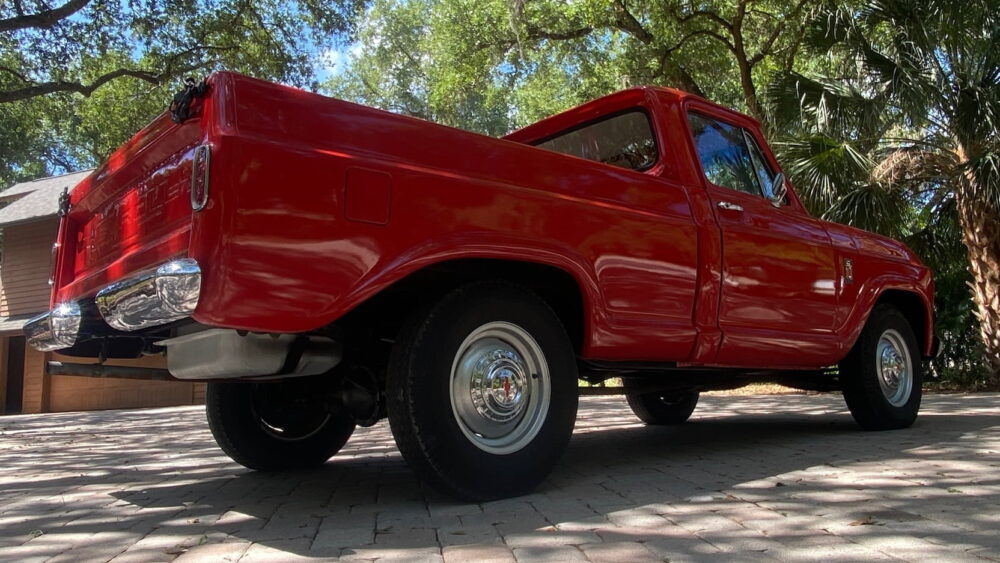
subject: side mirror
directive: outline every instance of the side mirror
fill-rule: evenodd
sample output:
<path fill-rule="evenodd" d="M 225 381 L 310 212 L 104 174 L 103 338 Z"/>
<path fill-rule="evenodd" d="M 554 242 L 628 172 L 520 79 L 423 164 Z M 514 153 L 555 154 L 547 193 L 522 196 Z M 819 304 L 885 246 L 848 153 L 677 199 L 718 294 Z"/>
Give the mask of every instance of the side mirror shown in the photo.
<path fill-rule="evenodd" d="M 785 178 L 783 173 L 778 173 L 773 179 L 771 185 L 771 196 L 769 200 L 773 206 L 780 207 L 785 204 L 787 193 L 787 187 L 785 183 Z"/>

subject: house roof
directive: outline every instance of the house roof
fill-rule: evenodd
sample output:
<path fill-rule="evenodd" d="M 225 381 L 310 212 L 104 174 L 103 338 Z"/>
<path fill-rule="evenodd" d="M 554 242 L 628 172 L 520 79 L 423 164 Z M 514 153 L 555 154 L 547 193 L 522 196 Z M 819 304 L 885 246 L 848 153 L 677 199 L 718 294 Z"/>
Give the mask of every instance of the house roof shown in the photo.
<path fill-rule="evenodd" d="M 73 187 L 94 170 L 90 169 L 88 170 L 41 178 L 29 181 L 18 183 L 0 191 L 0 199 L 7 199 L 15 195 L 30 193 L 39 189 L 54 185 Z"/>
<path fill-rule="evenodd" d="M 30 221 L 54 215 L 58 213 L 59 198 L 65 188 L 72 189 L 89 174 L 91 170 L 78 172 L 20 183 L 0 192 L 0 201 L 12 201 L 0 210 L 0 227 L 8 225 Z"/>

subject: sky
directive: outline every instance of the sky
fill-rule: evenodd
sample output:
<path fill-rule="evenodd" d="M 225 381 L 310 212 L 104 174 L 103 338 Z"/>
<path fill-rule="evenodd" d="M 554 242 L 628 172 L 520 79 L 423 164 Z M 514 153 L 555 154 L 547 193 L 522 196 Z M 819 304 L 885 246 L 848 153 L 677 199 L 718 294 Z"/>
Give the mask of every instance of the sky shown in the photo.
<path fill-rule="evenodd" d="M 352 59 L 357 57 L 360 54 L 363 47 L 358 43 L 351 43 L 344 45 L 331 48 L 318 52 L 314 66 L 317 81 L 321 83 L 325 82 L 331 78 L 342 75 L 346 70 L 350 64 Z"/>

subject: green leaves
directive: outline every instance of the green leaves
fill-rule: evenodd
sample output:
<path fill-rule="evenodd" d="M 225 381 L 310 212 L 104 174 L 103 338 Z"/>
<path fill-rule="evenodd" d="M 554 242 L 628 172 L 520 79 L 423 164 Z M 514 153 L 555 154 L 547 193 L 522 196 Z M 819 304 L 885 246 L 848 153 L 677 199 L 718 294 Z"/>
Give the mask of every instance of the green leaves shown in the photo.
<path fill-rule="evenodd" d="M 104 0 L 48 2 L 39 0 L 0 4 L 0 111 L 6 126 L 0 132 L 0 187 L 17 178 L 95 166 L 113 149 L 162 111 L 183 76 L 203 76 L 220 67 L 304 87 L 316 87 L 314 60 L 317 52 L 344 43 L 365 0 L 207 0 L 120 2 Z"/>
<path fill-rule="evenodd" d="M 685 2 L 637 2 L 621 0 L 544 1 L 473 0 L 376 0 L 359 26 L 358 51 L 325 86 L 335 95 L 423 116 L 444 123 L 497 135 L 585 101 L 627 87 L 644 84 L 674 86 L 704 95 L 725 104 L 755 111 L 754 77 L 765 77 L 794 62 L 797 51 L 798 24 L 803 23 L 808 11 L 803 0 L 750 3 L 745 1 L 721 2 L 697 10 Z"/>
<path fill-rule="evenodd" d="M 939 373 L 979 373 L 985 364 L 979 355 L 984 349 L 995 371 L 1000 367 L 1000 353 L 987 335 L 1000 321 L 1000 311 L 988 296 L 996 293 L 1000 246 L 991 226 L 1000 221 L 1000 66 L 996 48 L 998 35 L 996 8 L 983 0 L 876 0 L 859 5 L 845 2 L 829 3 L 810 29 L 811 46 L 830 60 L 826 71 L 804 76 L 790 72 L 774 81 L 767 90 L 770 114 L 784 133 L 780 147 L 786 169 L 813 209 L 827 217 L 891 235 L 905 237 L 936 270 L 939 291 L 937 305 L 945 343 L 945 360 L 935 362 Z M 977 326 L 973 310 L 984 325 L 982 347 L 969 338 Z"/>

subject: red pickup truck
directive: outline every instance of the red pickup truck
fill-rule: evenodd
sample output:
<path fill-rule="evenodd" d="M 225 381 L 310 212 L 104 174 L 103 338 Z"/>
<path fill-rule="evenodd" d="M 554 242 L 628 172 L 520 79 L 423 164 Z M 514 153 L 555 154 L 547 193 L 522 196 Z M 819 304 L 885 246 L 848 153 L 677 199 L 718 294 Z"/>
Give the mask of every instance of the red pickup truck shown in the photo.
<path fill-rule="evenodd" d="M 753 119 L 677 90 L 646 87 L 617 92 L 496 139 L 221 71 L 187 94 L 181 110 L 153 121 L 71 192 L 64 203 L 54 262 L 51 310 L 25 328 L 35 348 L 100 359 L 165 353 L 171 378 L 208 381 L 206 416 L 221 449 L 247 468 L 278 470 L 324 463 L 342 447 L 355 428 L 387 417 L 400 451 L 422 479 L 465 499 L 487 499 L 522 494 L 546 478 L 573 433 L 581 379 L 591 383 L 617 378 L 634 413 L 648 424 L 680 424 L 693 412 L 700 392 L 767 380 L 807 389 L 842 390 L 855 420 L 865 429 L 902 429 L 915 421 L 921 397 L 921 358 L 933 355 L 932 274 L 906 246 L 893 240 L 811 217 L 792 190 Z"/>

